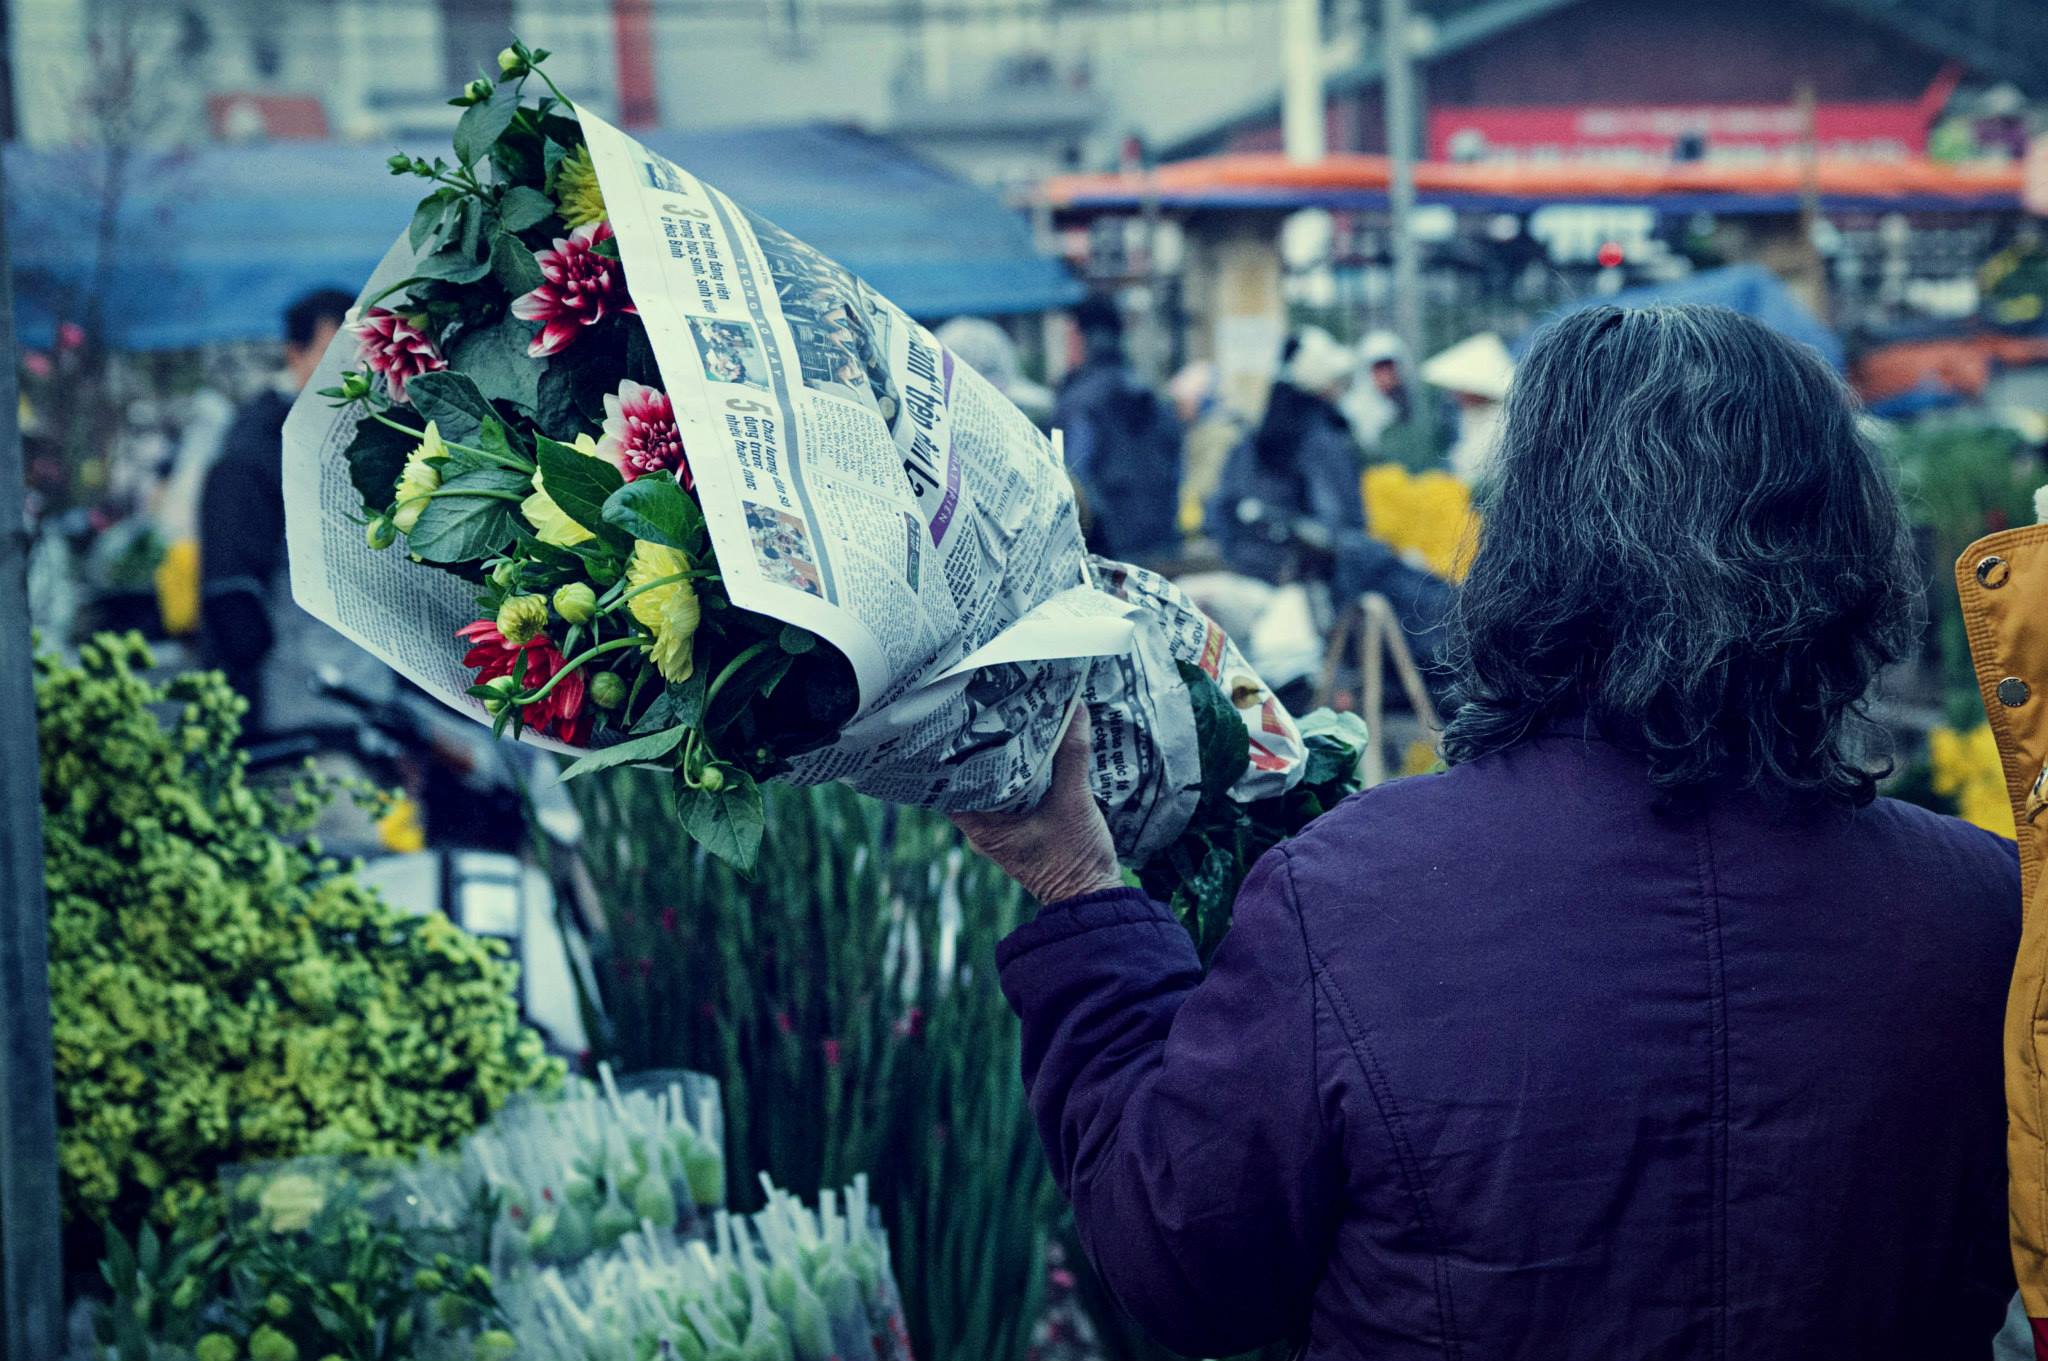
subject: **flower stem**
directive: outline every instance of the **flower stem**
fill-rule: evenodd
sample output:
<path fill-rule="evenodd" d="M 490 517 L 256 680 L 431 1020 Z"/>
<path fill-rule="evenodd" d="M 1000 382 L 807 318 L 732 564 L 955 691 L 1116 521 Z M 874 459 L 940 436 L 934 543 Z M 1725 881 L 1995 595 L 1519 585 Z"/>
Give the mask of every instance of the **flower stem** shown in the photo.
<path fill-rule="evenodd" d="M 547 697 L 562 680 L 596 657 L 628 647 L 639 645 L 642 640 L 636 635 L 630 635 L 594 647 L 569 661 L 536 692 L 518 697 L 512 702 L 521 706 L 535 703 Z"/>
<path fill-rule="evenodd" d="M 742 650 L 727 663 L 707 689 L 705 701 L 705 711 L 707 715 L 720 690 L 742 665 L 763 651 L 775 645 L 775 641 L 763 639 Z"/>
<path fill-rule="evenodd" d="M 509 470 L 529 474 L 534 471 L 533 466 L 514 456 L 509 458 L 483 449 L 443 439 L 442 443 L 447 448 L 477 456 Z M 424 440 L 425 432 L 394 420 L 380 412 L 372 412 L 372 419 L 392 429 Z"/>
<path fill-rule="evenodd" d="M 424 499 L 434 499 L 442 497 L 476 497 L 521 502 L 525 499 L 522 493 L 492 489 L 455 487 L 438 489 L 427 493 Z"/>
<path fill-rule="evenodd" d="M 697 574 L 691 570 L 664 576 L 641 584 L 625 592 L 600 609 L 599 614 L 608 614 L 627 604 L 633 597 L 662 586 L 685 582 Z"/>

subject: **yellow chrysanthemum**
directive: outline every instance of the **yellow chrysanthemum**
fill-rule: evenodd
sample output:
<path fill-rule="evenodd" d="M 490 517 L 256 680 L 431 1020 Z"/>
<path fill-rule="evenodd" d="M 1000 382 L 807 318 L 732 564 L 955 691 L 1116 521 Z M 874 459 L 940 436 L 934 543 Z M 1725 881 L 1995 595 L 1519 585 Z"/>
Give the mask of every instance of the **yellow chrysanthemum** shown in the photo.
<path fill-rule="evenodd" d="M 521 513 L 533 527 L 538 538 L 544 543 L 559 547 L 572 547 L 594 538 L 592 532 L 567 515 L 546 491 L 542 473 L 536 469 L 531 479 L 535 491 L 521 502 Z M 602 457 L 594 437 L 586 433 L 578 435 L 572 447 L 587 456 Z"/>
<path fill-rule="evenodd" d="M 568 227 L 574 228 L 604 220 L 608 214 L 587 145 L 579 146 L 574 153 L 561 161 L 557 169 L 556 192 L 559 214 Z"/>
<path fill-rule="evenodd" d="M 648 650 L 660 674 L 671 683 L 689 679 L 693 669 L 693 638 L 701 618 L 701 605 L 690 580 L 671 581 L 642 590 L 650 584 L 689 571 L 691 565 L 685 554 L 673 548 L 637 540 L 625 571 L 630 595 L 628 607 L 635 620 L 652 631 L 655 639 Z"/>
<path fill-rule="evenodd" d="M 1959 817 L 2007 837 L 2015 836 L 2015 823 L 2004 780 L 2003 767 L 1988 724 L 1980 724 L 1967 732 L 1938 727 L 1928 734 L 1933 791 L 1954 800 Z"/>
<path fill-rule="evenodd" d="M 428 421 L 421 443 L 412 451 L 395 485 L 395 504 L 392 518 L 399 530 L 409 534 L 442 481 L 439 465 L 447 456 L 448 452 L 434 421 Z"/>

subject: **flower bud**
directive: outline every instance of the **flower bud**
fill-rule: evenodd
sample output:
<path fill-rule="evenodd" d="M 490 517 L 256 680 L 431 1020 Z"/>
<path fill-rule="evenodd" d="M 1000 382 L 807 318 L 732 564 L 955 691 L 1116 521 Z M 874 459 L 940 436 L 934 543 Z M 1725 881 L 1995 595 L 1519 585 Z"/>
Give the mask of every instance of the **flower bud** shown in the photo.
<path fill-rule="evenodd" d="M 484 688 L 491 693 L 485 697 L 483 701 L 486 712 L 494 718 L 501 714 L 519 692 L 520 686 L 508 675 L 503 675 L 486 682 Z"/>
<path fill-rule="evenodd" d="M 563 585 L 554 592 L 552 600 L 555 611 L 569 624 L 585 624 L 594 616 L 596 607 L 596 596 L 592 587 L 585 582 L 577 581 Z"/>
<path fill-rule="evenodd" d="M 705 791 L 711 793 L 718 793 L 723 787 L 726 779 L 718 765 L 707 765 L 699 778 L 699 786 Z"/>
<path fill-rule="evenodd" d="M 221 1332 L 211 1332 L 198 1339 L 194 1349 L 195 1361 L 237 1361 L 239 1349 L 234 1337 Z"/>
<path fill-rule="evenodd" d="M 530 642 L 545 630 L 548 620 L 548 606 L 545 599 L 537 595 L 522 595 L 508 598 L 501 606 L 496 618 L 497 628 L 507 642 L 516 646 Z"/>
<path fill-rule="evenodd" d="M 446 1279 L 440 1271 L 429 1268 L 423 1268 L 415 1272 L 412 1283 L 416 1290 L 428 1293 L 439 1292 L 446 1287 Z"/>
<path fill-rule="evenodd" d="M 511 1334 L 501 1329 L 493 1329 L 481 1333 L 474 1339 L 473 1350 L 476 1361 L 495 1361 L 499 1358 L 512 1356 L 517 1350 L 517 1342 Z"/>
<path fill-rule="evenodd" d="M 413 158 L 407 156 L 402 153 L 397 153 L 388 158 L 387 164 L 392 174 L 397 175 L 411 173 L 413 169 Z"/>
<path fill-rule="evenodd" d="M 264 1309 L 271 1318 L 282 1321 L 292 1313 L 292 1302 L 280 1292 L 270 1292 L 264 1302 Z"/>
<path fill-rule="evenodd" d="M 469 81 L 464 90 L 464 97 L 473 103 L 481 103 L 491 98 L 494 88 L 492 82 L 480 78 Z"/>
<path fill-rule="evenodd" d="M 518 569 L 516 562 L 506 558 L 495 565 L 491 571 L 489 578 L 491 584 L 502 590 L 511 590 L 516 580 Z"/>
<path fill-rule="evenodd" d="M 298 1349 L 290 1338 L 273 1327 L 266 1325 L 257 1329 L 249 1339 L 249 1361 L 298 1361 Z"/>
<path fill-rule="evenodd" d="M 615 709 L 625 702 L 627 690 L 625 683 L 616 672 L 603 671 L 590 678 L 589 695 L 593 703 L 604 709 Z"/>
<path fill-rule="evenodd" d="M 395 542 L 397 535 L 397 526 L 389 516 L 377 515 L 367 523 L 365 531 L 366 542 L 371 549 L 381 551 L 390 547 Z"/>
<path fill-rule="evenodd" d="M 480 1264 L 474 1264 L 469 1267 L 466 1278 L 469 1285 L 483 1289 L 491 1289 L 494 1285 L 494 1277 L 489 1268 Z"/>
<path fill-rule="evenodd" d="M 497 54 L 497 64 L 502 76 L 512 78 L 523 74 L 527 68 L 526 60 L 512 47 L 506 47 Z"/>

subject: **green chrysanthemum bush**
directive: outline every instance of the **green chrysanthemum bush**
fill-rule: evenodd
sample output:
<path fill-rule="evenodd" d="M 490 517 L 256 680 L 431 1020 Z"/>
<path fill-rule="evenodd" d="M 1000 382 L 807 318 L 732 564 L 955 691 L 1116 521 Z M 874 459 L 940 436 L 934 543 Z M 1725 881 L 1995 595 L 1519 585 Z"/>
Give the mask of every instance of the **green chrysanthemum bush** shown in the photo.
<path fill-rule="evenodd" d="M 83 647 L 76 667 L 46 655 L 37 659 L 38 712 L 60 1136 L 67 1211 L 75 1217 L 174 1222 L 204 1199 L 222 1165 L 308 1154 L 398 1154 L 459 1139 L 521 1089 L 554 1083 L 561 1069 L 517 1015 L 514 967 L 499 942 L 476 939 L 440 916 L 414 917 L 391 907 L 303 837 L 324 797 L 308 784 L 277 798 L 247 788 L 236 743 L 243 704 L 216 673 L 191 674 L 158 683 L 143 676 L 151 658 L 138 637 L 103 635 Z"/>

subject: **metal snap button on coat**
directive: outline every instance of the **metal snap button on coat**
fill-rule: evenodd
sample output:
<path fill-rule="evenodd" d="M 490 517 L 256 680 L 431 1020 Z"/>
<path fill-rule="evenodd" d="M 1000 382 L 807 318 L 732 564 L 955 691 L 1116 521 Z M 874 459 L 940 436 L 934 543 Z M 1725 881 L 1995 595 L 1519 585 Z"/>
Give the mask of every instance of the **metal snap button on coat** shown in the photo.
<path fill-rule="evenodd" d="M 2030 696 L 2030 688 L 2026 682 L 2016 677 L 2007 677 L 1998 683 L 1995 693 L 2001 704 L 2009 708 L 2016 708 L 2025 704 Z"/>
<path fill-rule="evenodd" d="M 2010 575 L 2010 565 L 2006 559 L 1996 555 L 1990 555 L 1981 559 L 1975 566 L 1975 575 L 1980 585 L 1988 589 L 1998 589 L 2006 583 Z"/>

